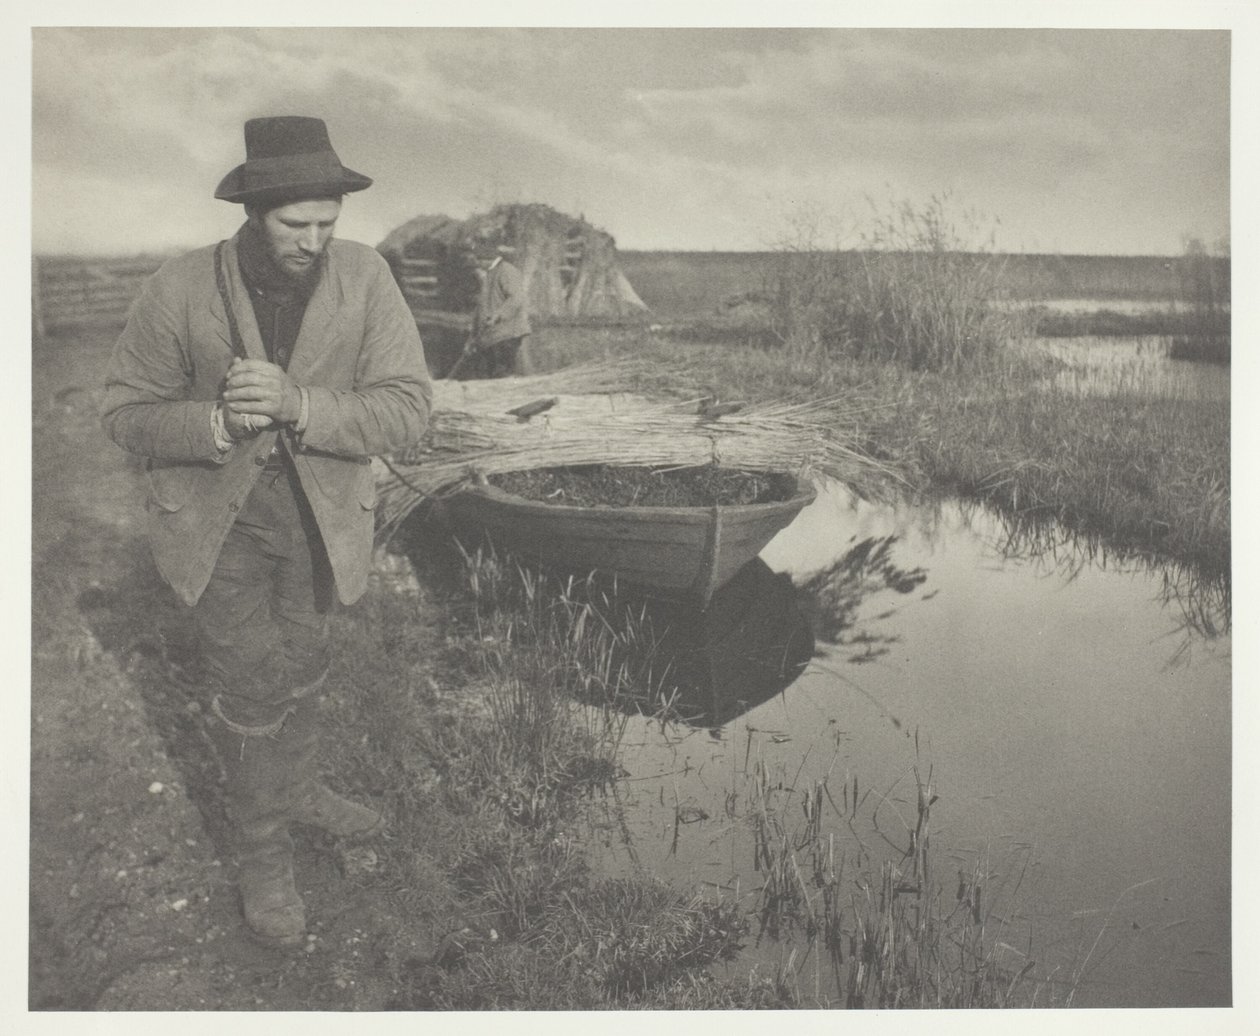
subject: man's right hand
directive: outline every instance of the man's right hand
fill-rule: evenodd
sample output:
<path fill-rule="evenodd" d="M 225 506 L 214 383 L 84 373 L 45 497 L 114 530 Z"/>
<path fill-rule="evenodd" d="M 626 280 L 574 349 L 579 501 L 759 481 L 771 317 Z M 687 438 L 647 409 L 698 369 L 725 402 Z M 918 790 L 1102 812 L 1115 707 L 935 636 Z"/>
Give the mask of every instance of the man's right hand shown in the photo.
<path fill-rule="evenodd" d="M 271 420 L 264 415 L 239 414 L 227 406 L 223 406 L 221 410 L 225 429 L 230 438 L 237 441 L 254 437 L 262 430 L 271 424 Z"/>

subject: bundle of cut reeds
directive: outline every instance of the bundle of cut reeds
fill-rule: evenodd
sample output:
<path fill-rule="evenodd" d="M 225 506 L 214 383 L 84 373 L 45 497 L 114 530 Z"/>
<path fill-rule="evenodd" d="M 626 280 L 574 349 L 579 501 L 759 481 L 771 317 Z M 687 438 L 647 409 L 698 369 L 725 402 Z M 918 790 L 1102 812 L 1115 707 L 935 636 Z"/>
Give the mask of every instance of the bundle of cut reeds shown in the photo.
<path fill-rule="evenodd" d="M 662 372 L 659 366 L 628 358 L 583 364 L 540 375 L 462 381 L 446 379 L 434 381 L 434 412 L 457 411 L 473 413 L 502 412 L 540 396 L 567 395 L 577 396 L 649 391 L 658 394 L 670 387 L 686 394 L 690 379 L 677 372 L 670 374 Z"/>
<path fill-rule="evenodd" d="M 507 413 L 538 392 L 553 392 L 560 386 L 622 385 L 610 369 L 595 377 L 589 368 L 568 372 L 562 380 L 553 375 L 463 384 L 463 409 L 442 409 L 454 390 L 439 389 L 429 431 L 420 447 L 381 461 L 377 486 L 382 534 L 392 531 L 424 500 L 455 492 L 470 483 L 511 471 L 600 464 L 659 468 L 716 465 L 751 471 L 783 471 L 810 478 L 821 475 L 863 485 L 890 474 L 857 447 L 857 410 L 840 400 L 750 405 L 729 410 L 702 399 L 655 401 L 625 392 L 550 396 L 543 411 L 526 420 Z"/>

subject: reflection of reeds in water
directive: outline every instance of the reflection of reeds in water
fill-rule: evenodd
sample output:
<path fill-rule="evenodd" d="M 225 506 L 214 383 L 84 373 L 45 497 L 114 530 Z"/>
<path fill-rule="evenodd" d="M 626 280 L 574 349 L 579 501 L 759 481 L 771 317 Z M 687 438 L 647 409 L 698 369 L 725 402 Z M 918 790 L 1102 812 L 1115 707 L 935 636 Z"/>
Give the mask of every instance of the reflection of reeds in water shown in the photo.
<path fill-rule="evenodd" d="M 1036 561 L 1071 578 L 1089 566 L 1104 568 L 1126 567 L 1159 576 L 1159 584 L 1155 593 L 1161 605 L 1177 614 L 1178 626 L 1171 632 L 1184 634 L 1178 655 L 1196 638 L 1209 640 L 1230 634 L 1232 626 L 1232 581 L 1229 569 L 1219 572 L 1205 571 L 1195 566 L 1170 562 L 1138 547 L 1124 549 L 1107 542 L 1103 535 L 1074 530 L 1047 516 L 1031 511 L 1020 512 L 992 511 L 1001 528 L 999 548 L 1004 555 Z M 1223 490 L 1203 501 L 1205 509 L 1223 511 L 1225 516 L 1209 518 L 1211 522 L 1228 522 L 1228 494 Z M 969 517 L 980 505 L 963 506 L 964 517 Z"/>
<path fill-rule="evenodd" d="M 921 568 L 903 569 L 895 564 L 891 554 L 898 537 L 867 537 L 856 543 L 827 567 L 798 583 L 798 599 L 813 622 L 815 636 L 830 643 L 845 644 L 847 632 L 852 629 L 857 609 L 874 594 L 887 589 L 902 595 L 911 593 L 927 580 L 927 572 Z M 868 659 L 875 655 L 869 635 L 861 642 Z"/>

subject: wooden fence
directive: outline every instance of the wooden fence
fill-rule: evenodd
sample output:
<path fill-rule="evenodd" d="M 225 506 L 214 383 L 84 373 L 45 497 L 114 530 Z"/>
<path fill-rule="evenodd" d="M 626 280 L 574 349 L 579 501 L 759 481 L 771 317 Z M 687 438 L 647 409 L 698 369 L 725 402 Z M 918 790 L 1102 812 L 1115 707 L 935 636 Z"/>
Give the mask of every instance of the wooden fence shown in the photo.
<path fill-rule="evenodd" d="M 164 259 L 160 255 L 110 259 L 59 257 L 34 257 L 32 261 L 32 326 L 36 335 L 53 334 L 87 326 L 121 326 L 125 321 L 130 304 L 138 294 L 145 279 L 155 271 Z"/>

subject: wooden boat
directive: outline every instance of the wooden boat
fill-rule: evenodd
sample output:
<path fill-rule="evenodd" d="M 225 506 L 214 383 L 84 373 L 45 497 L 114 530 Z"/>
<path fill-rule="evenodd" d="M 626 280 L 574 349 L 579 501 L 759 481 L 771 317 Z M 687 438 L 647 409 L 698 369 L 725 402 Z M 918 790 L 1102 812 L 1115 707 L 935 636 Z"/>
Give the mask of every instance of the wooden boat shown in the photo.
<path fill-rule="evenodd" d="M 704 507 L 601 507 L 551 504 L 523 498 L 488 484 L 463 489 L 445 501 L 445 512 L 462 540 L 484 535 L 497 548 L 560 570 L 583 574 L 595 572 L 632 585 L 708 603 L 712 595 L 752 559 L 816 497 L 813 487 L 792 477 L 790 497 L 774 502 Z"/>

